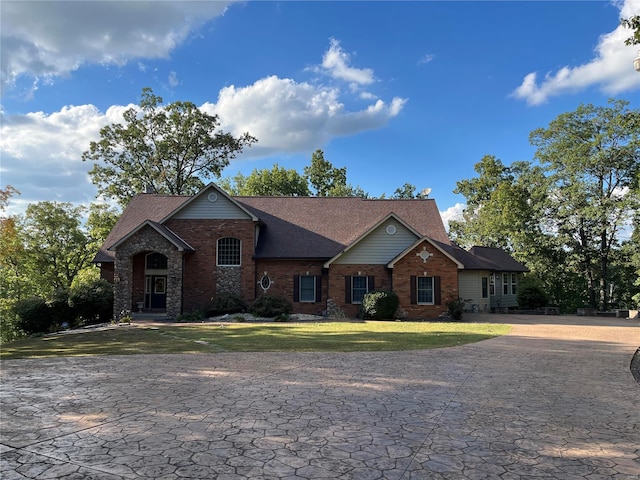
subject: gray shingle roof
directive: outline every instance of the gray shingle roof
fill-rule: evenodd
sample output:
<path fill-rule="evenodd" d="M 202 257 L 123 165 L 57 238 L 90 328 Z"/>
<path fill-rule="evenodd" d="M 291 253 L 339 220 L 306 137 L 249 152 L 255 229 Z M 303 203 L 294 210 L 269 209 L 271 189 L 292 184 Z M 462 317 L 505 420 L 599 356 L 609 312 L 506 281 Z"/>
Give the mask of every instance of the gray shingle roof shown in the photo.
<path fill-rule="evenodd" d="M 232 197 L 239 203 L 259 218 L 262 224 L 256 254 L 256 258 L 302 258 L 325 259 L 331 258 L 360 237 L 389 214 L 393 213 L 421 235 L 429 237 L 446 245 L 450 243 L 435 201 L 431 199 L 374 200 L 357 197 Z M 142 194 L 133 198 L 95 258 L 95 262 L 114 262 L 114 253 L 107 249 L 148 220 L 159 222 L 192 197 L 149 194 Z"/>

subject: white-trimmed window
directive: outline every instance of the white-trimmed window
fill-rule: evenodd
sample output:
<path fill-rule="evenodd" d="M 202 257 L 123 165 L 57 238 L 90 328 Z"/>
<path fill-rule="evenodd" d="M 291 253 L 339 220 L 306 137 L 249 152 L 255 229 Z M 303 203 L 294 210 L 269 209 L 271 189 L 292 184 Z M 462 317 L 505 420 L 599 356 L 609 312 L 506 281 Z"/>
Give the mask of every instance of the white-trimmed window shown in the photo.
<path fill-rule="evenodd" d="M 241 266 L 241 243 L 239 239 L 232 237 L 224 237 L 217 240 L 217 266 Z"/>
<path fill-rule="evenodd" d="M 495 273 L 491 273 L 490 276 L 489 293 L 491 296 L 495 295 L 495 280 L 496 276 Z"/>
<path fill-rule="evenodd" d="M 508 273 L 504 273 L 502 274 L 503 282 L 503 295 L 508 295 L 509 293 L 509 275 Z"/>
<path fill-rule="evenodd" d="M 416 278 L 417 284 L 416 288 L 417 296 L 417 304 L 430 305 L 434 304 L 434 284 L 433 277 L 426 277 L 420 276 Z"/>
<path fill-rule="evenodd" d="M 513 273 L 511 275 L 511 291 L 512 295 L 516 295 L 517 293 L 517 274 Z"/>
<path fill-rule="evenodd" d="M 351 300 L 353 304 L 358 304 L 362 303 L 363 298 L 368 291 L 368 276 L 352 276 L 351 295 Z"/>

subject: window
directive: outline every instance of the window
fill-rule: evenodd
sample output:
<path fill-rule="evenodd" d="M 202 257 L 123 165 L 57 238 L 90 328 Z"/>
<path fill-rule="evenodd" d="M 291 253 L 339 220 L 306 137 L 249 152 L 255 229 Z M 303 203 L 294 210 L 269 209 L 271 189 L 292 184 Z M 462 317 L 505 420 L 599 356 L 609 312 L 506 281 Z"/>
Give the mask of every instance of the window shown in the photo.
<path fill-rule="evenodd" d="M 151 253 L 146 256 L 146 270 L 166 270 L 168 267 L 168 263 L 167 258 L 165 255 L 155 252 L 156 253 Z"/>
<path fill-rule="evenodd" d="M 351 295 L 352 303 L 356 303 L 358 304 L 362 303 L 364 296 L 368 291 L 368 280 L 366 276 L 352 276 L 352 291 Z"/>
<path fill-rule="evenodd" d="M 294 280 L 293 284 L 294 290 L 293 301 L 295 302 L 314 303 L 322 301 L 322 276 L 306 275 L 295 275 L 293 279 Z"/>
<path fill-rule="evenodd" d="M 299 299 L 300 302 L 315 302 L 316 286 L 316 276 L 299 276 L 299 290 L 300 294 Z"/>
<path fill-rule="evenodd" d="M 434 286 L 433 277 L 417 277 L 417 304 L 434 304 Z"/>
<path fill-rule="evenodd" d="M 495 274 L 493 273 L 491 273 L 490 277 L 490 281 L 489 292 L 491 296 L 495 295 Z"/>
<path fill-rule="evenodd" d="M 218 266 L 240 266 L 241 248 L 240 239 L 229 237 L 219 238 L 217 244 L 217 262 Z"/>
<path fill-rule="evenodd" d="M 488 279 L 487 277 L 483 277 L 481 278 L 482 286 L 482 298 L 488 298 Z"/>
<path fill-rule="evenodd" d="M 517 293 L 517 275 L 514 273 L 512 273 L 511 276 L 511 291 L 512 295 L 516 295 Z"/>
<path fill-rule="evenodd" d="M 508 295 L 509 293 L 509 275 L 505 273 L 502 277 L 503 277 L 503 293 L 504 295 Z"/>

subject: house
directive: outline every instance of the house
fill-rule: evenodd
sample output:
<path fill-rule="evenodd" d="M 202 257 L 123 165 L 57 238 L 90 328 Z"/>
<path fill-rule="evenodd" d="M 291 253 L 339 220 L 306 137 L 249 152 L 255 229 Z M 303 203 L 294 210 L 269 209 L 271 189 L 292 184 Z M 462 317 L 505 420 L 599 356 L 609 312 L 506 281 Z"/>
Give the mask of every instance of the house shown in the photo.
<path fill-rule="evenodd" d="M 434 199 L 366 199 L 358 197 L 231 197 L 212 182 L 194 196 L 176 196 L 145 193 L 133 198 L 94 259 L 101 269 L 101 276 L 115 284 L 114 311 L 135 310 L 161 311 L 172 317 L 200 308 L 217 295 L 227 293 L 240 294 L 248 303 L 265 293 L 283 296 L 291 301 L 296 313 L 322 314 L 329 299 L 348 316 L 356 317 L 364 293 L 375 290 L 393 290 L 398 294 L 402 310 L 411 318 L 435 318 L 446 310 L 446 300 L 466 298 L 469 308 L 513 307 L 519 274 L 527 269 L 501 250 L 476 247 L 467 252 L 449 240 Z"/>

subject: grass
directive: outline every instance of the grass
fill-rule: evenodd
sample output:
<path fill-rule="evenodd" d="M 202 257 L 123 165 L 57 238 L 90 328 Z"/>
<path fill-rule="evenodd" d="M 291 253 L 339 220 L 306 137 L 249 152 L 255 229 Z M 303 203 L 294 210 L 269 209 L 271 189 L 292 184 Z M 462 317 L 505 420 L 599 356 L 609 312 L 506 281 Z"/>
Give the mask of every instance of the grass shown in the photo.
<path fill-rule="evenodd" d="M 324 322 L 314 323 L 224 324 L 190 324 L 152 328 L 140 326 L 118 327 L 113 329 L 76 334 L 33 337 L 3 344 L 0 353 L 0 359 L 30 358 L 67 356 L 148 354 L 239 352 L 299 352 L 320 351 L 333 352 L 414 350 L 449 347 L 478 341 L 506 334 L 511 327 L 499 324 L 428 322 Z"/>

